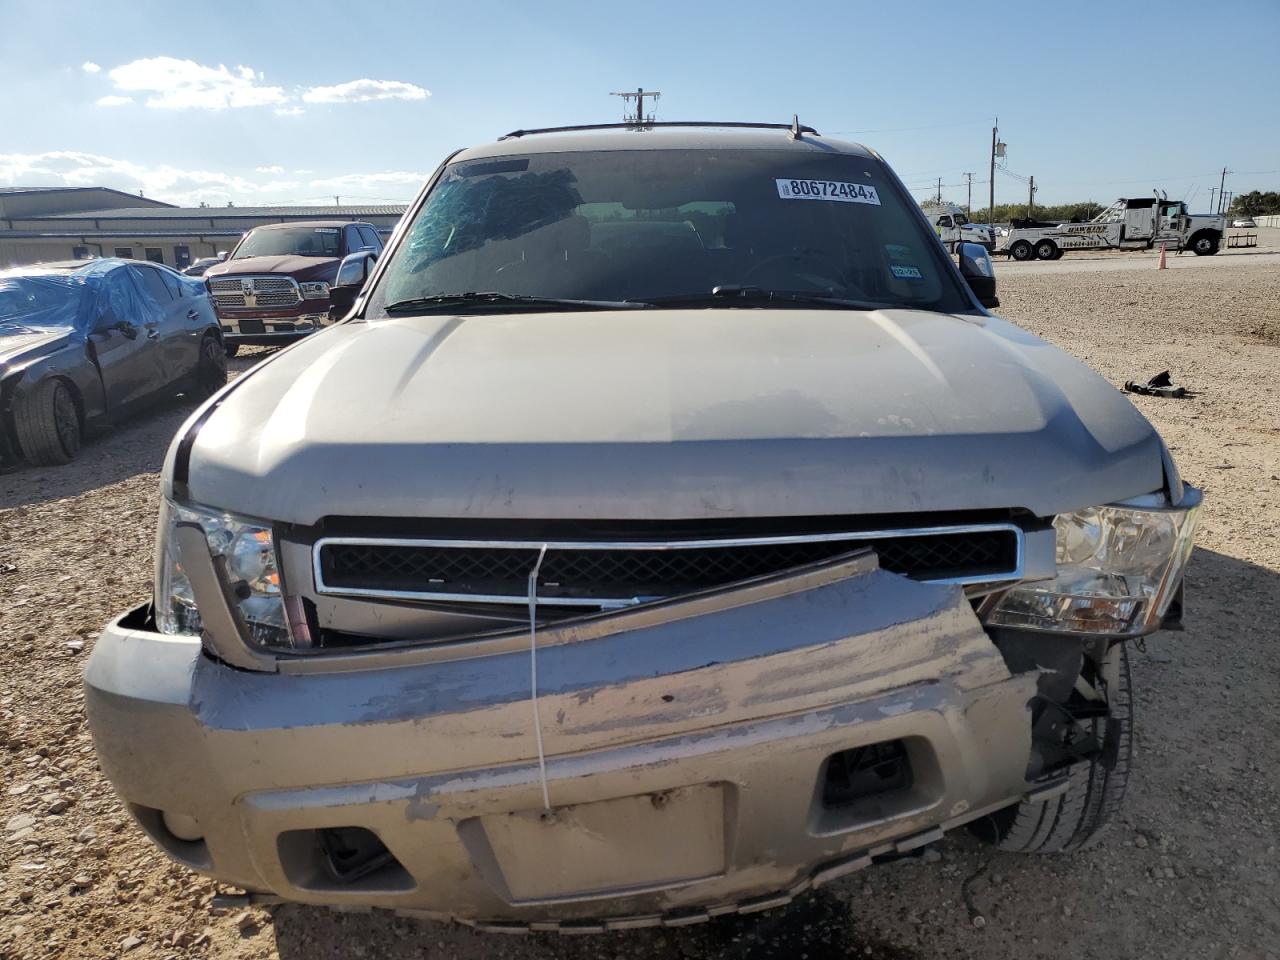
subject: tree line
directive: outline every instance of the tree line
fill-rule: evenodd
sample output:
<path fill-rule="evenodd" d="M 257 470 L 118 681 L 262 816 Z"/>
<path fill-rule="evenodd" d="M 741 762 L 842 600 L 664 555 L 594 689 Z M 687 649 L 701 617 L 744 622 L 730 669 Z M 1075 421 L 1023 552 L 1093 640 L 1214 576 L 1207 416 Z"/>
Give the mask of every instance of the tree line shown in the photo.
<path fill-rule="evenodd" d="M 1280 214 L 1280 192 L 1274 191 L 1261 192 L 1256 190 L 1248 193 L 1239 195 L 1233 198 L 1228 211 L 1230 216 L 1250 217 L 1264 215 Z"/>
<path fill-rule="evenodd" d="M 1091 200 L 1054 205 L 1035 205 L 1032 216 L 1040 220 L 1084 222 L 1091 219 L 1105 209 L 1104 205 Z M 1018 203 L 996 204 L 994 208 L 995 213 L 993 218 L 987 208 L 974 208 L 970 216 L 971 220 L 978 223 L 1009 223 L 1013 218 L 1027 218 L 1027 203 Z"/>

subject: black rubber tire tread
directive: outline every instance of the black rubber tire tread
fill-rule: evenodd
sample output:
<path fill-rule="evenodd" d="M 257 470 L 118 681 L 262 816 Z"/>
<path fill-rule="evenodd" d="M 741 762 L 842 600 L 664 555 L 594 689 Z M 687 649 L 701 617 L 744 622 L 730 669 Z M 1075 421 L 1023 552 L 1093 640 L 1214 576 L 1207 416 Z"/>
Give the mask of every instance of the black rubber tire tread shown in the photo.
<path fill-rule="evenodd" d="M 236 343 L 227 343 L 224 348 L 227 358 L 234 358 L 239 351 L 240 345 Z"/>
<path fill-rule="evenodd" d="M 1081 763 L 1072 768 L 1066 792 L 1039 803 L 1023 801 L 1012 809 L 1013 817 L 1003 822 L 996 817 L 996 845 L 1003 850 L 1017 852 L 1050 853 L 1070 852 L 1091 846 L 1099 840 L 1105 827 L 1121 806 L 1131 767 L 1133 747 L 1133 710 L 1129 664 L 1125 644 L 1117 644 L 1112 651 L 1119 659 L 1115 689 L 1107 690 L 1110 718 L 1094 721 L 1096 735 L 1104 736 L 1109 724 L 1118 723 L 1118 735 L 1113 744 L 1107 744 L 1102 757 L 1090 763 Z"/>
<path fill-rule="evenodd" d="M 1034 247 L 1024 239 L 1016 242 L 1009 248 L 1010 255 L 1014 260 L 1023 261 L 1034 259 L 1035 255 Z"/>
<path fill-rule="evenodd" d="M 1035 257 L 1041 260 L 1046 261 L 1056 259 L 1055 254 L 1059 248 L 1051 241 L 1047 240 L 1043 240 L 1036 244 L 1034 249 Z M 1047 256 L 1043 251 L 1048 250 Z"/>
<path fill-rule="evenodd" d="M 195 374 L 197 394 L 202 397 L 210 396 L 227 383 L 226 353 L 215 334 L 207 333 L 200 344 L 200 353 Z"/>
<path fill-rule="evenodd" d="M 19 445 L 26 459 L 34 465 L 43 466 L 61 465 L 70 462 L 80 449 L 80 434 L 78 422 L 73 436 L 66 443 L 59 434 L 55 409 L 59 402 L 70 403 L 74 410 L 74 400 L 67 385 L 58 379 L 49 379 L 39 384 L 14 406 L 14 425 Z"/>

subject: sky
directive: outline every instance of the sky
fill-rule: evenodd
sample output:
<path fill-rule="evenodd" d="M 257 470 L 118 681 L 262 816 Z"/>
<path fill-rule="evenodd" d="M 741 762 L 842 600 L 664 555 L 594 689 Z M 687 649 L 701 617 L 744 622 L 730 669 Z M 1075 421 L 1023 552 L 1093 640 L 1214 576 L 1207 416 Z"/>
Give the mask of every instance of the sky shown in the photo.
<path fill-rule="evenodd" d="M 863 142 L 881 152 L 919 199 L 929 197 L 941 176 L 943 199 L 967 203 L 966 173 L 973 173 L 973 206 L 986 204 L 991 130 L 996 117 L 1008 153 L 995 182 L 997 202 L 1025 202 L 1032 175 L 1042 204 L 1146 194 L 1155 187 L 1206 211 L 1225 165 L 1229 192 L 1280 188 L 1280 0 L 1250 0 L 1020 4 L 809 2 L 509 2 L 486 0 L 366 3 L 90 3 L 0 0 L 0 185 L 103 185 L 180 205 L 407 202 L 445 155 L 519 128 L 620 120 L 623 103 L 610 92 L 643 87 L 663 93 L 654 107 L 658 120 L 803 121 L 826 135 Z"/>

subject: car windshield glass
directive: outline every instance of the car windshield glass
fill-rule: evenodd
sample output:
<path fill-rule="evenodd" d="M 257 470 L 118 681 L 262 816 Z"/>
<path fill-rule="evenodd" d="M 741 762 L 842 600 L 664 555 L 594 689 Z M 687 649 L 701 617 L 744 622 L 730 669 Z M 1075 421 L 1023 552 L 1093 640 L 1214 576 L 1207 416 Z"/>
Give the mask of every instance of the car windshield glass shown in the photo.
<path fill-rule="evenodd" d="M 791 150 L 637 150 L 560 152 L 459 162 L 449 165 L 410 225 L 370 300 L 369 317 L 385 316 L 386 305 L 475 291 L 530 297 L 688 305 L 735 308 L 795 304 L 762 296 L 712 297 L 714 287 L 734 287 L 827 297 L 876 305 L 957 311 L 971 308 L 935 236 L 924 229 L 914 203 L 889 177 L 879 161 L 845 154 Z"/>
<path fill-rule="evenodd" d="M 957 226 L 962 226 L 970 223 L 967 216 L 962 213 L 956 213 L 954 216 L 954 221 Z"/>
<path fill-rule="evenodd" d="M 251 257 L 268 256 L 336 257 L 340 255 L 340 229 L 335 227 L 300 227 L 281 229 L 259 230 L 252 232 L 237 248 L 232 258 L 237 260 Z"/>
<path fill-rule="evenodd" d="M 0 332 L 12 332 L 16 327 L 51 327 L 74 326 L 79 318 L 85 285 L 83 277 L 55 275 L 16 277 L 0 277 Z"/>

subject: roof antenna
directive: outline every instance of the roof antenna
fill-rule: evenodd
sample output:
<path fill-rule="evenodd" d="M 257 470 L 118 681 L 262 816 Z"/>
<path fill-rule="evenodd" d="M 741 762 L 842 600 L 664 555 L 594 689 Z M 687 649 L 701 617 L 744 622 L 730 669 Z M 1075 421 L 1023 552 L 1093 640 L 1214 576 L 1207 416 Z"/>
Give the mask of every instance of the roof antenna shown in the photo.
<path fill-rule="evenodd" d="M 790 131 L 790 139 L 797 140 L 801 139 L 801 129 L 797 114 L 793 114 L 793 122 Z"/>

